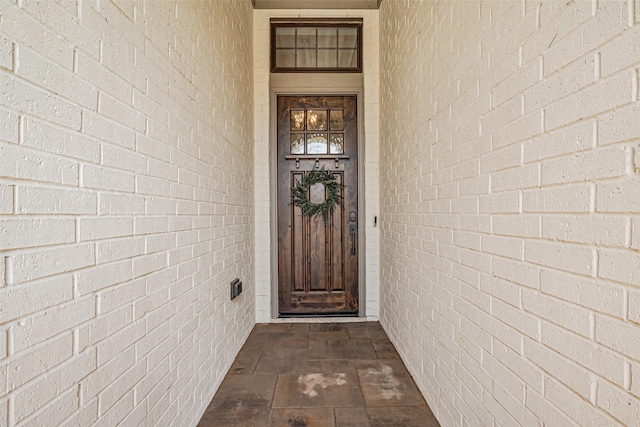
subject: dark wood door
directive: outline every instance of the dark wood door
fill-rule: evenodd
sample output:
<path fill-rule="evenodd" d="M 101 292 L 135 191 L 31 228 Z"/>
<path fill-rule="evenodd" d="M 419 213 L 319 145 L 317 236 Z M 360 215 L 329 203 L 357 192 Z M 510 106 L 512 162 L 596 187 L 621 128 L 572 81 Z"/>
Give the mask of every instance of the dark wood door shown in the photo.
<path fill-rule="evenodd" d="M 345 315 L 358 313 L 358 243 L 357 204 L 358 196 L 356 96 L 279 96 L 277 100 L 278 158 L 278 289 L 280 315 Z M 300 208 L 291 204 L 291 190 L 310 170 L 323 168 L 331 171 L 337 181 L 343 184 L 342 201 L 325 221 L 320 217 L 303 216 Z M 322 183 L 309 188 L 309 200 L 313 203 L 321 203 L 325 200 L 326 190 Z"/>

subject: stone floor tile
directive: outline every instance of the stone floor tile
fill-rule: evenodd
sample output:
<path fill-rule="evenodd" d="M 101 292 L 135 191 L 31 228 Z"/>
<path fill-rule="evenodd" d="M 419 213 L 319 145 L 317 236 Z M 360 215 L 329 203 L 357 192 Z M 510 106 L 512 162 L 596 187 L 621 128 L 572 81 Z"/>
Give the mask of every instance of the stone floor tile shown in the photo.
<path fill-rule="evenodd" d="M 286 408 L 284 409 L 272 409 L 268 427 L 335 427 L 333 411 L 326 408 Z"/>
<path fill-rule="evenodd" d="M 355 361 L 342 359 L 340 360 L 308 360 L 306 367 L 306 373 L 356 373 L 356 366 L 354 362 Z"/>
<path fill-rule="evenodd" d="M 438 425 L 394 347 L 378 322 L 320 324 L 286 323 L 258 324 L 254 328 L 202 418 L 199 427 L 403 427 L 434 427 Z"/>
<path fill-rule="evenodd" d="M 261 357 L 255 370 L 257 374 L 262 373 L 291 374 L 297 373 L 300 374 L 305 373 L 307 368 L 307 349 L 280 349 L 269 353 L 266 357 Z"/>
<path fill-rule="evenodd" d="M 384 330 L 378 322 L 357 322 L 355 323 L 350 323 L 346 324 L 347 330 L 351 339 L 366 339 L 389 340 Z"/>
<path fill-rule="evenodd" d="M 277 375 L 234 375 L 226 377 L 202 418 L 198 426 L 203 427 L 255 426 L 256 420 L 264 420 L 268 419 L 277 378 Z"/>
<path fill-rule="evenodd" d="M 353 373 L 333 373 L 329 374 L 314 373 L 299 375 L 280 375 L 273 400 L 273 408 L 327 407 L 354 406 L 363 406 L 363 399 L 359 388 L 357 375 Z"/>
<path fill-rule="evenodd" d="M 308 342 L 308 360 L 323 359 L 347 359 L 351 360 L 358 359 L 375 359 L 377 356 L 370 340 L 313 340 Z"/>
<path fill-rule="evenodd" d="M 240 352 L 236 358 L 227 375 L 248 375 L 253 374 L 260 358 L 263 352 L 259 351 L 246 350 Z"/>
<path fill-rule="evenodd" d="M 366 413 L 366 408 L 362 406 L 360 407 L 350 407 L 336 408 L 334 409 L 335 417 L 335 421 L 336 427 L 369 427 L 370 425 L 368 417 Z"/>
<path fill-rule="evenodd" d="M 382 360 L 376 360 L 358 361 L 356 362 L 360 384 L 365 401 L 365 406 L 394 406 L 421 405 L 425 403 L 423 398 L 406 369 L 400 360 L 394 359 L 386 359 Z"/>
<path fill-rule="evenodd" d="M 382 340 L 372 339 L 371 341 L 376 354 L 379 359 L 401 359 L 395 348 L 391 342 L 387 340 Z"/>
<path fill-rule="evenodd" d="M 369 423 L 370 427 L 439 427 L 439 424 L 426 404 L 418 406 L 404 406 L 367 408 L 366 411 L 369 418 Z"/>

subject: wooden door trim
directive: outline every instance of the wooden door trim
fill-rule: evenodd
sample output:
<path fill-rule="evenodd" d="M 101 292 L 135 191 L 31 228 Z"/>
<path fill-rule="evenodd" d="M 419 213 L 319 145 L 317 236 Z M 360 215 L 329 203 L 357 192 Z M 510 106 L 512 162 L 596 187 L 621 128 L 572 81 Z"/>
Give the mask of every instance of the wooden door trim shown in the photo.
<path fill-rule="evenodd" d="M 285 81 L 281 81 L 279 86 L 270 85 L 269 116 L 269 162 L 270 184 L 270 257 L 270 302 L 271 320 L 280 318 L 278 310 L 278 245 L 277 210 L 277 96 L 356 96 L 356 102 L 358 126 L 357 156 L 358 166 L 358 215 L 359 233 L 357 250 L 358 262 L 358 280 L 359 308 L 358 317 L 366 318 L 366 250 L 366 236 L 365 229 L 367 225 L 365 214 L 366 205 L 364 196 L 366 192 L 366 185 L 364 181 L 365 171 L 365 149 L 364 104 L 363 100 L 364 88 L 361 82 L 351 87 L 341 87 L 345 84 L 337 84 L 340 75 L 336 75 L 336 84 L 331 83 L 331 79 L 324 78 L 327 87 L 309 89 L 301 86 L 302 80 L 292 79 L 290 88 Z M 307 78 L 312 77 L 307 74 Z"/>

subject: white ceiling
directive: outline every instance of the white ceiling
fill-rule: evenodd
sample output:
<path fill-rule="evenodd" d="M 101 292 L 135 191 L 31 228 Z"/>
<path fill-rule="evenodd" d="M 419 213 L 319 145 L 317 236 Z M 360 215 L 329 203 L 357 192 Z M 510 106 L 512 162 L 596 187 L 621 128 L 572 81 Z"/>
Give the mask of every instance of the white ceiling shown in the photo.
<path fill-rule="evenodd" d="M 379 5 L 382 0 L 252 0 L 256 9 L 378 9 Z"/>

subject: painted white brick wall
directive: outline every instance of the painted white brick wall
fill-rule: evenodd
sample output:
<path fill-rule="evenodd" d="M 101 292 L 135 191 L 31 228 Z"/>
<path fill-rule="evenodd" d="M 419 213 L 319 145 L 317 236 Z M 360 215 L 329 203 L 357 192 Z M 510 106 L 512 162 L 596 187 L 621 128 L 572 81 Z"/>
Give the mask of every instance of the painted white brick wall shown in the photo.
<path fill-rule="evenodd" d="M 379 265 L 380 229 L 373 223 L 374 217 L 379 215 L 379 83 L 379 10 L 337 10 L 281 9 L 275 10 L 256 9 L 254 13 L 253 27 L 254 47 L 254 98 L 255 108 L 254 119 L 255 159 L 256 259 L 256 318 L 258 322 L 271 322 L 274 302 L 272 290 L 272 243 L 275 238 L 271 226 L 272 222 L 271 205 L 276 202 L 271 199 L 274 181 L 271 175 L 270 162 L 275 160 L 271 157 L 270 126 L 270 18 L 294 17 L 309 18 L 325 17 L 334 18 L 363 18 L 363 69 L 364 91 L 364 132 L 365 214 L 366 222 L 364 226 L 365 240 L 365 287 L 366 309 L 364 315 L 369 319 L 378 319 L 380 308 Z"/>
<path fill-rule="evenodd" d="M 639 425 L 640 420 L 640 237 L 640 105 L 638 100 L 640 60 L 640 4 L 637 0 L 513 1 L 455 1 L 384 0 L 381 7 L 381 147 L 380 170 L 382 218 L 381 274 L 382 322 L 443 426 Z"/>
<path fill-rule="evenodd" d="M 254 238 L 252 12 L 251 1 L 225 0 L 203 4 L 187 1 L 1 1 L 0 10 L 0 421 L 2 427 L 48 425 L 196 425 L 255 321 Z M 231 303 L 228 283 L 237 276 L 244 282 L 244 294 Z"/>

